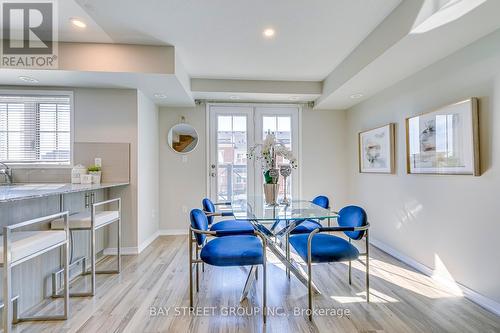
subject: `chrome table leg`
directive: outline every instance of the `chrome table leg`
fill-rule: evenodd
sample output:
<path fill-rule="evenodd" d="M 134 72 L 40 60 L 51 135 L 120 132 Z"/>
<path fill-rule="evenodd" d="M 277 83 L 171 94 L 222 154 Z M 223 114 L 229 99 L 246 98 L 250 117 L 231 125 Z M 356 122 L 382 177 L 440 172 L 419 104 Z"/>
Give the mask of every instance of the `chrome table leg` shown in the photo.
<path fill-rule="evenodd" d="M 304 274 L 298 269 L 289 261 L 287 260 L 285 255 L 283 254 L 281 249 L 272 242 L 268 240 L 267 245 L 268 247 L 273 253 L 285 266 L 285 267 L 289 269 L 291 273 L 293 273 L 297 278 L 304 286 L 308 287 L 308 279 L 307 274 Z M 313 284 L 312 288 L 314 292 L 314 293 L 319 294 L 319 292 L 317 288 Z"/>
<path fill-rule="evenodd" d="M 249 291 L 253 284 L 256 278 L 257 266 L 255 265 L 253 266 L 252 266 L 247 277 L 247 278 L 242 294 L 240 298 L 240 302 L 242 302 L 247 298 Z"/>

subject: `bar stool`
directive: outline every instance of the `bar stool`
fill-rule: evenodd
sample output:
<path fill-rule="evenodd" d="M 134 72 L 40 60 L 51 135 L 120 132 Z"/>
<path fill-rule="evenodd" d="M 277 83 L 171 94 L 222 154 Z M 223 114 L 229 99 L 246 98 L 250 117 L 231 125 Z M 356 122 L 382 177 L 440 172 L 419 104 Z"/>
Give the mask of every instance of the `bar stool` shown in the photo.
<path fill-rule="evenodd" d="M 68 270 L 68 249 L 69 239 L 68 218 L 69 214 L 67 211 L 52 215 L 34 219 L 13 225 L 3 227 L 2 245 L 0 249 L 0 264 L 3 268 L 3 333 L 9 333 L 12 329 L 12 325 L 20 322 L 29 321 L 67 320 L 69 311 L 69 288 L 68 283 L 69 279 Z M 64 277 L 64 307 L 63 314 L 26 317 L 18 316 L 18 296 L 12 299 L 12 268 L 20 264 L 57 248 L 62 248 L 62 264 L 65 272 Z M 19 228 L 22 228 L 49 221 L 61 217 L 63 230 L 57 231 L 13 231 Z"/>
<path fill-rule="evenodd" d="M 116 198 L 92 204 L 91 212 L 82 212 L 69 216 L 68 226 L 70 231 L 90 231 L 90 257 L 91 265 L 90 269 L 91 281 L 91 290 L 87 292 L 69 293 L 70 297 L 86 297 L 95 295 L 95 274 L 119 274 L 121 270 L 121 198 Z M 116 270 L 96 270 L 95 249 L 95 245 L 96 231 L 117 222 L 117 266 Z M 96 211 L 97 207 L 117 203 L 117 210 Z M 63 222 L 60 218 L 51 222 L 51 228 L 57 230 L 63 228 Z M 84 274 L 87 274 L 86 267 L 83 267 Z M 58 291 L 53 290 L 53 294 Z"/>

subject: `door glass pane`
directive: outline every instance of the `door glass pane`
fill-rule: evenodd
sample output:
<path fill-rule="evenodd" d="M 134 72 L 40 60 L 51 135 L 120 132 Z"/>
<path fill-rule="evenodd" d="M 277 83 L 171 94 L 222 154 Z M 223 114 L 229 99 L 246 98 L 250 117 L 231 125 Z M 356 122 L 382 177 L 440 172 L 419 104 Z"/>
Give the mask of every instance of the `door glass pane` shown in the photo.
<path fill-rule="evenodd" d="M 275 135 L 278 142 L 282 144 L 291 150 L 292 149 L 291 116 L 263 116 L 263 127 L 262 138 L 264 139 L 269 132 Z M 287 185 L 286 187 L 287 195 L 290 199 L 292 191 L 291 185 L 292 183 L 292 175 L 287 178 Z M 283 177 L 279 176 L 279 197 L 284 197 L 284 186 Z M 284 164 L 289 164 L 289 161 L 278 155 L 276 163 L 277 163 L 277 168 Z"/>
<path fill-rule="evenodd" d="M 247 120 L 246 116 L 235 115 L 225 116 L 217 115 L 217 122 L 218 125 L 217 130 L 217 201 L 228 201 L 240 199 L 246 199 L 248 190 L 247 181 Z"/>
<path fill-rule="evenodd" d="M 267 134 L 268 133 L 275 133 L 276 131 L 276 117 L 272 116 L 264 116 L 263 119 L 263 138 L 264 140 Z"/>

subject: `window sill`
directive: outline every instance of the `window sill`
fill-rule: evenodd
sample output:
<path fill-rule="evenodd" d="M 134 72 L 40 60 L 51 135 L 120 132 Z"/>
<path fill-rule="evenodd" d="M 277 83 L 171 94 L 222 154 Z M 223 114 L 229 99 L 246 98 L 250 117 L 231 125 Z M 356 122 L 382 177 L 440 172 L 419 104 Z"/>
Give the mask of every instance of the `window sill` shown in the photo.
<path fill-rule="evenodd" d="M 9 163 L 5 163 L 8 167 L 14 170 L 17 169 L 70 169 L 73 167 L 69 164 L 23 164 Z"/>

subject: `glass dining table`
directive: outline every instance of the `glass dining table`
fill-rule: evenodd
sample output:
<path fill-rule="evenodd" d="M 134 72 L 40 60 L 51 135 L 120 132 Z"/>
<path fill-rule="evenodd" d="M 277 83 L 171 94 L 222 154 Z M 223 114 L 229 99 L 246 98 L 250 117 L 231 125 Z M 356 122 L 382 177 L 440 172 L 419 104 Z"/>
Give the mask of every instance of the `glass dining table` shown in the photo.
<path fill-rule="evenodd" d="M 302 283 L 306 286 L 308 281 L 306 273 L 298 267 L 295 262 L 291 259 L 288 238 L 293 229 L 308 219 L 313 220 L 319 220 L 324 225 L 330 226 L 332 220 L 336 219 L 338 215 L 337 212 L 332 211 L 305 200 L 291 200 L 288 205 L 281 204 L 273 205 L 266 204 L 262 196 L 251 196 L 246 199 L 232 200 L 230 206 L 235 220 L 243 220 L 251 222 L 258 231 L 265 236 L 269 250 L 284 264 L 287 276 L 290 277 L 290 271 Z M 253 266 L 249 273 L 242 296 L 241 300 L 245 299 L 252 284 L 255 279 L 256 275 L 257 266 Z M 313 286 L 314 292 L 318 293 L 317 287 Z"/>

